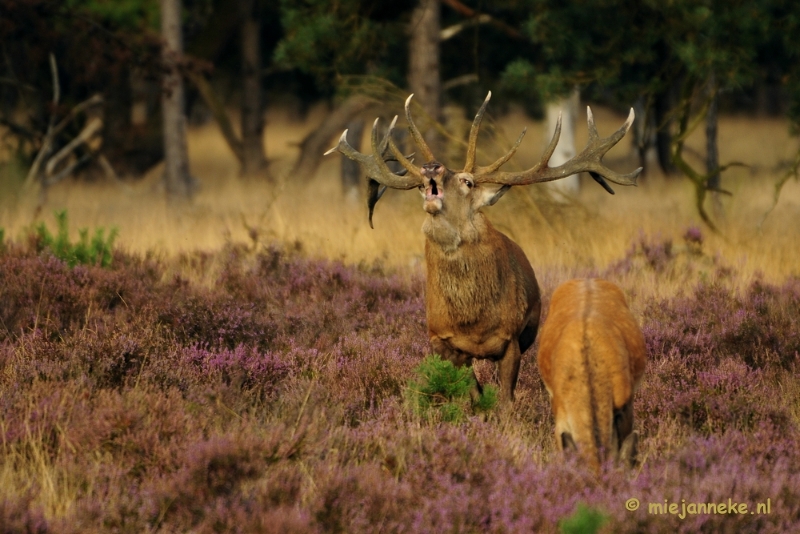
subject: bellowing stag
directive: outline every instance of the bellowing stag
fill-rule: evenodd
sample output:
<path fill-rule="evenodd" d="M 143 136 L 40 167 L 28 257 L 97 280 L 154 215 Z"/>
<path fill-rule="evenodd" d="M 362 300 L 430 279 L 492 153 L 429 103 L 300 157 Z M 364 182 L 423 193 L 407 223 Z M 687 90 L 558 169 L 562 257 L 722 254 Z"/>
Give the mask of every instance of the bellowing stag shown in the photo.
<path fill-rule="evenodd" d="M 537 358 L 541 377 L 550 395 L 555 423 L 556 446 L 561 450 L 576 450 L 596 472 L 604 460 L 611 457 L 632 465 L 636 457 L 637 435 L 633 430 L 633 406 L 634 394 L 645 370 L 646 350 L 644 337 L 626 302 L 625 296 L 615 284 L 599 279 L 583 279 L 566 282 L 553 292 L 547 319 L 542 329 Z"/>
<path fill-rule="evenodd" d="M 473 359 L 489 359 L 498 363 L 502 401 L 513 401 L 522 355 L 533 343 L 537 334 L 541 305 L 539 288 L 532 267 L 520 247 L 493 227 L 480 210 L 495 203 L 512 187 L 556 180 L 581 172 L 588 172 L 612 194 L 604 178 L 619 185 L 634 185 L 641 168 L 629 174 L 619 174 L 602 165 L 601 159 L 627 132 L 634 118 L 633 109 L 624 125 L 608 138 L 599 138 L 590 109 L 588 113 L 589 141 L 583 152 L 562 165 L 550 169 L 548 162 L 557 145 L 560 133 L 560 119 L 553 137 L 540 162 L 530 169 L 518 172 L 505 172 L 499 170 L 515 153 L 524 136 L 525 130 L 507 154 L 486 167 L 477 165 L 477 139 L 482 119 L 491 95 L 490 91 L 475 117 L 469 135 L 465 165 L 462 171 L 452 171 L 436 160 L 413 121 L 410 111 L 411 95 L 405 102 L 405 112 L 410 132 L 425 163 L 419 167 L 402 154 L 391 137 L 397 117 L 393 120 L 385 137 L 379 142 L 376 119 L 372 132 L 372 155 L 365 155 L 352 148 L 346 140 L 346 129 L 336 146 L 325 154 L 337 151 L 360 164 L 369 179 L 368 202 L 371 224 L 374 205 L 387 187 L 406 190 L 418 188 L 423 196 L 423 208 L 428 214 L 422 228 L 426 238 L 425 254 L 427 267 L 426 308 L 431 351 L 458 366 L 472 364 Z M 396 174 L 385 163 L 395 159 L 404 169 Z M 479 384 L 472 394 L 474 400 L 481 392 Z"/>

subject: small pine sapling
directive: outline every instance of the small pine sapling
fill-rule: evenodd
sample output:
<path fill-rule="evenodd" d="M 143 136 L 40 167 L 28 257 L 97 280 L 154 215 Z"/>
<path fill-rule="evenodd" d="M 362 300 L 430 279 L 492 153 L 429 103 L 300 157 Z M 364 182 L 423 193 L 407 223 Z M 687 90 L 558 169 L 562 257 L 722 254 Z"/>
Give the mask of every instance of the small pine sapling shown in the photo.
<path fill-rule="evenodd" d="M 408 396 L 414 411 L 424 418 L 428 418 L 432 411 L 443 420 L 449 422 L 460 422 L 466 418 L 465 407 L 470 397 L 470 391 L 476 386 L 472 369 L 466 366 L 456 367 L 450 362 L 434 354 L 425 358 L 416 368 L 417 379 L 410 382 L 408 389 Z M 487 384 L 478 400 L 473 406 L 474 411 L 489 411 L 497 404 L 497 388 Z"/>
<path fill-rule="evenodd" d="M 54 213 L 57 224 L 57 232 L 55 236 L 48 230 L 44 223 L 37 225 L 34 230 L 38 242 L 37 245 L 40 250 L 48 249 L 58 258 L 64 261 L 71 267 L 78 265 L 97 265 L 107 268 L 111 265 L 113 243 L 119 231 L 113 227 L 106 238 L 105 229 L 101 227 L 96 229 L 90 240 L 88 228 L 79 229 L 79 241 L 73 244 L 69 239 L 67 213 L 65 209 Z"/>

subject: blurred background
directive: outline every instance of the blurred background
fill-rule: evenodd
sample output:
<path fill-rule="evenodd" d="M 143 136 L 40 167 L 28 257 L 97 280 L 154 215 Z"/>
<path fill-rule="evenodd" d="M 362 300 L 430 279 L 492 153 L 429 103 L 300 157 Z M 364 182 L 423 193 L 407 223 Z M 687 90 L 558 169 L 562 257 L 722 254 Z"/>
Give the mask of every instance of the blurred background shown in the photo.
<path fill-rule="evenodd" d="M 657 235 L 689 248 L 698 234 L 709 251 L 735 262 L 743 276 L 778 278 L 797 274 L 800 145 L 796 137 L 800 113 L 800 4 L 787 0 L 576 1 L 572 0 L 401 0 L 390 2 L 363 0 L 182 0 L 3 0 L 0 9 L 0 225 L 7 239 L 19 239 L 37 223 L 53 224 L 56 210 L 67 210 L 71 233 L 85 227 L 118 227 L 117 245 L 131 251 L 168 255 L 215 250 L 232 241 L 254 247 L 278 242 L 317 256 L 417 269 L 422 257 L 421 214 L 417 192 L 389 191 L 376 209 L 372 231 L 367 222 L 365 178 L 341 155 L 322 156 L 346 128 L 350 143 L 369 154 L 372 123 L 378 116 L 380 134 L 414 92 L 413 113 L 435 154 L 452 169 L 461 169 L 467 132 L 475 111 L 491 89 L 493 96 L 479 141 L 479 163 L 486 163 L 509 148 L 524 127 L 528 135 L 507 168 L 528 168 L 538 161 L 560 110 L 565 125 L 555 163 L 579 153 L 587 139 L 586 104 L 591 106 L 602 137 L 621 126 L 631 106 L 637 114 L 632 131 L 608 154 L 607 165 L 622 172 L 644 167 L 639 188 L 618 188 L 612 197 L 586 177 L 514 190 L 486 213 L 499 228 L 521 244 L 534 265 L 547 265 L 551 270 L 601 268 L 623 256 L 640 235 Z M 401 117 L 397 137 L 412 152 Z"/>

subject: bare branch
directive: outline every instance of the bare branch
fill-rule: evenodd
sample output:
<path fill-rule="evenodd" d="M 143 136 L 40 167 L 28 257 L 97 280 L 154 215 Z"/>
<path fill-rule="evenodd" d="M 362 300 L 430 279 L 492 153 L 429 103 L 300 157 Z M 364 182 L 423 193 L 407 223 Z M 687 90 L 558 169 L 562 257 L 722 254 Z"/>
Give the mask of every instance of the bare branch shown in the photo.
<path fill-rule="evenodd" d="M 224 138 L 229 147 L 239 162 L 242 163 L 244 156 L 244 150 L 242 141 L 235 132 L 223 105 L 220 101 L 210 84 L 202 74 L 188 68 L 186 74 L 187 78 L 194 84 L 204 101 L 211 111 L 214 118 L 217 123 Z"/>
<path fill-rule="evenodd" d="M 52 176 L 57 165 L 82 144 L 86 143 L 103 128 L 103 121 L 99 118 L 95 117 L 88 121 L 86 125 L 78 135 L 63 147 L 52 157 L 48 161 L 45 167 L 45 175 L 48 177 Z"/>
<path fill-rule="evenodd" d="M 60 86 L 56 61 L 55 57 L 51 52 L 49 56 L 53 88 L 53 106 L 47 130 L 42 142 L 42 146 L 37 154 L 24 182 L 29 185 L 33 183 L 39 173 L 40 168 L 44 160 L 51 153 L 54 136 L 55 113 L 60 99 Z"/>
<path fill-rule="evenodd" d="M 477 25 L 490 23 L 495 20 L 489 15 L 483 13 L 472 18 L 452 25 L 441 30 L 440 35 L 440 40 L 444 41 L 448 40 L 464 30 Z"/>
<path fill-rule="evenodd" d="M 54 137 L 61 133 L 71 121 L 75 119 L 79 114 L 96 105 L 101 105 L 104 101 L 103 97 L 99 94 L 96 94 L 88 99 L 80 103 L 71 109 L 65 118 L 60 121 L 53 129 L 52 135 Z"/>
<path fill-rule="evenodd" d="M 471 19 L 476 18 L 474 19 L 488 18 L 485 22 L 482 20 L 478 23 L 487 23 L 494 26 L 513 39 L 523 39 L 522 34 L 515 28 L 498 19 L 494 18 L 487 14 L 483 14 L 467 6 L 458 0 L 442 0 L 442 2 L 462 15 Z"/>

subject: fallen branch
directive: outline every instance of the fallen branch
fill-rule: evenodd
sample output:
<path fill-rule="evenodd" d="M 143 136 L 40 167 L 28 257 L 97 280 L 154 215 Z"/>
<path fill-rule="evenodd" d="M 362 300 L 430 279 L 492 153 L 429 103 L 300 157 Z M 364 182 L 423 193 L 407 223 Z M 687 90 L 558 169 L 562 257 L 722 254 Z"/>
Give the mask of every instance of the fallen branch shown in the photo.
<path fill-rule="evenodd" d="M 61 171 L 58 175 L 54 175 L 54 171 L 59 164 L 71 154 L 81 145 L 88 142 L 97 134 L 102 130 L 103 122 L 98 116 L 90 119 L 82 130 L 78 135 L 63 147 L 52 157 L 48 161 L 45 167 L 45 172 L 44 183 L 47 185 L 53 185 L 68 175 L 81 163 L 89 159 L 93 156 L 91 151 L 83 157 L 69 165 L 66 169 Z"/>
<path fill-rule="evenodd" d="M 54 155 L 50 155 L 56 145 L 56 138 L 81 114 L 92 108 L 102 104 L 104 100 L 100 94 L 96 94 L 73 107 L 60 122 L 56 122 L 57 109 L 60 102 L 60 84 L 55 56 L 51 53 L 49 57 L 53 87 L 53 97 L 51 114 L 48 123 L 48 127 L 42 140 L 40 148 L 28 173 L 25 181 L 26 185 L 31 185 L 38 180 L 45 187 L 52 185 L 70 174 L 80 165 L 97 155 L 97 151 L 90 150 L 84 155 L 73 162 L 57 173 L 56 168 L 60 164 L 81 145 L 88 144 L 90 140 L 101 132 L 104 122 L 98 117 L 90 118 L 76 137 L 71 140 Z M 105 164 L 103 166 L 106 173 L 110 165 L 104 157 Z"/>

